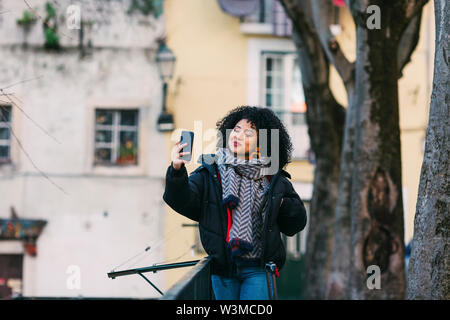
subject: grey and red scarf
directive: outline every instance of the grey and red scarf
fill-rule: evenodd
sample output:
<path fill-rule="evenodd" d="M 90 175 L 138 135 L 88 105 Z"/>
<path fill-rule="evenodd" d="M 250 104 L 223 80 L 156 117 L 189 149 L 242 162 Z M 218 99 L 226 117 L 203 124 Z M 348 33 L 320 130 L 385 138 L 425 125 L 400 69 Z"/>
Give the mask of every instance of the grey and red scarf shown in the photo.
<path fill-rule="evenodd" d="M 266 168 L 270 165 L 267 158 L 244 160 L 245 159 L 236 158 L 228 148 L 220 148 L 217 153 L 218 159 L 218 166 L 222 188 L 222 194 L 223 202 L 227 207 L 229 221 L 227 231 L 227 240 L 231 253 L 232 260 L 239 265 L 249 264 L 258 261 L 262 254 L 262 231 L 264 223 L 263 207 L 266 201 L 266 195 L 269 185 L 269 178 L 265 178 Z"/>

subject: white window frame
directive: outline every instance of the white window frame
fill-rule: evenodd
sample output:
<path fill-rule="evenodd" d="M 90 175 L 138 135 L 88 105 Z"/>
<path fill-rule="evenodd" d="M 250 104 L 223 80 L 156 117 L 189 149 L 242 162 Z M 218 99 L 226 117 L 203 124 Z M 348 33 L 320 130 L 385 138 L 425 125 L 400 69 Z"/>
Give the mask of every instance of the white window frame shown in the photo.
<path fill-rule="evenodd" d="M 86 124 L 85 135 L 85 151 L 84 172 L 89 175 L 108 176 L 142 177 L 147 175 L 148 163 L 149 159 L 148 148 L 150 141 L 148 134 L 144 134 L 152 129 L 144 115 L 148 107 L 148 101 L 141 99 L 121 99 L 97 98 L 88 99 L 85 126 Z M 138 109 L 138 154 L 137 165 L 95 165 L 95 133 L 96 121 L 95 115 L 97 109 L 121 110 Z"/>
<path fill-rule="evenodd" d="M 133 166 L 138 165 L 139 151 L 139 109 L 135 109 L 137 113 L 136 125 L 134 126 L 121 125 L 120 122 L 119 115 L 121 111 L 129 111 L 127 109 L 114 108 L 116 109 L 100 108 L 96 108 L 95 111 L 102 110 L 114 112 L 113 113 L 112 125 L 100 125 L 95 122 L 95 131 L 99 130 L 112 131 L 111 142 L 96 142 L 94 137 L 94 155 L 96 149 L 101 147 L 111 149 L 111 156 L 110 163 L 95 163 L 95 155 L 94 158 L 94 165 L 99 166 L 128 166 L 126 165 L 120 165 L 116 164 L 117 159 L 118 149 L 120 146 L 120 132 L 125 131 L 137 132 L 137 158 L 135 164 L 127 164 Z M 130 111 L 135 110 L 130 108 L 129 112 Z"/>
<path fill-rule="evenodd" d="M 279 58 L 279 56 L 275 54 L 261 52 L 261 67 L 262 73 L 260 82 L 261 82 L 260 96 L 259 100 L 261 105 L 267 106 L 265 102 L 267 93 L 265 84 L 265 80 L 267 76 L 267 71 L 265 67 L 265 60 L 268 58 Z M 284 59 L 281 59 L 281 74 L 283 75 L 282 80 L 282 87 L 286 87 L 284 85 L 286 81 L 285 73 L 284 68 L 285 70 Z M 277 106 L 271 105 L 273 106 L 269 106 L 275 111 L 279 111 L 284 108 Z M 284 103 L 284 99 L 286 91 L 285 89 L 284 92 L 281 92 L 282 101 L 281 102 L 282 106 Z M 275 77 L 272 75 L 273 82 L 275 83 Z M 273 73 L 275 71 L 271 71 L 273 75 Z M 273 103 L 273 99 L 272 99 L 272 105 Z"/>
<path fill-rule="evenodd" d="M 274 58 L 276 57 L 283 56 L 282 64 L 283 82 L 284 87 L 283 98 L 282 104 L 286 104 L 285 98 L 289 98 L 292 88 L 292 84 L 291 80 L 293 76 L 294 63 L 295 57 L 296 52 L 276 51 L 261 51 L 261 68 L 262 72 L 261 81 L 261 92 L 260 96 L 259 101 L 264 102 L 266 93 L 264 83 L 265 79 L 267 75 L 264 65 L 264 58 L 270 56 Z M 286 109 L 284 106 L 280 107 L 275 107 L 270 107 L 275 111 L 281 111 L 285 113 Z"/>
<path fill-rule="evenodd" d="M 285 54 L 291 56 L 284 64 L 285 79 L 289 79 L 284 87 L 284 98 L 289 97 L 291 87 L 291 83 L 293 68 L 293 63 L 296 56 L 296 49 L 292 40 L 284 39 L 272 39 L 250 38 L 248 42 L 247 71 L 247 105 L 259 105 L 264 107 L 265 95 L 264 87 L 265 71 L 263 57 L 263 53 Z M 310 143 L 307 129 L 306 120 L 304 126 L 286 126 L 290 133 L 293 139 L 294 151 L 292 157 L 293 160 L 307 161 L 307 152 L 302 153 L 299 149 L 295 149 L 295 136 L 293 130 L 301 130 L 304 136 L 304 140 L 308 141 L 308 145 L 304 148 L 310 148 Z"/>

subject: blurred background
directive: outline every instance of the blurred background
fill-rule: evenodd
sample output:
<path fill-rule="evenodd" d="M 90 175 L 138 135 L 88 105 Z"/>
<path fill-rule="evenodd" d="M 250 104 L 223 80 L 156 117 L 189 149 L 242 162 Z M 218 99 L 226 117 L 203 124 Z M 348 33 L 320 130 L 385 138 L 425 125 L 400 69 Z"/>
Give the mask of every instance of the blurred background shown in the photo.
<path fill-rule="evenodd" d="M 279 0 L 240 1 L 210 0 L 116 0 L 112 1 L 30 0 L 0 0 L 0 198 L 0 298 L 40 297 L 69 298 L 159 298 L 159 294 L 138 275 L 109 279 L 106 274 L 111 271 L 198 259 L 206 256 L 201 245 L 196 224 L 172 211 L 163 201 L 165 173 L 170 163 L 170 153 L 182 130 L 195 131 L 193 160 L 187 167 L 189 173 L 198 166 L 197 159 L 201 153 L 214 153 L 214 124 L 233 108 L 242 105 L 256 105 L 275 110 L 291 134 L 294 149 L 292 162 L 287 166 L 293 186 L 305 204 L 309 215 L 307 229 L 292 237 L 284 237 L 288 259 L 278 281 L 280 299 L 305 299 L 307 249 L 312 240 L 308 237 L 310 224 L 317 230 L 330 227 L 311 218 L 315 173 L 318 159 L 311 144 L 307 117 L 309 105 L 304 89 L 305 77 L 300 67 L 298 43 L 293 32 L 295 24 Z M 434 21 L 433 2 L 424 5 L 417 35 L 417 43 L 398 81 L 398 104 L 401 147 L 401 190 L 404 232 L 402 241 L 406 247 L 413 237 L 414 219 L 432 88 L 434 47 Z M 351 12 L 344 1 L 328 0 L 328 28 L 348 61 L 355 61 L 357 53 L 356 29 Z M 329 87 L 337 103 L 346 109 L 349 103 L 349 94 L 340 72 L 330 63 L 327 77 Z M 147 276 L 164 293 L 182 278 L 190 268 L 153 272 Z M 339 156 L 330 160 L 340 162 Z"/>

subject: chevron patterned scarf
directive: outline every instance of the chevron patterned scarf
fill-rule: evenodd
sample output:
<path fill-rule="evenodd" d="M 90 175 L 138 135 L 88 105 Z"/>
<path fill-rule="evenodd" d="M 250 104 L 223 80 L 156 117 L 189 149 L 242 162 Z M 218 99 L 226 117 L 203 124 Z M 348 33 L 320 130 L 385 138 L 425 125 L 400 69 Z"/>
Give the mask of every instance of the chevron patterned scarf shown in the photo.
<path fill-rule="evenodd" d="M 232 224 L 227 239 L 229 239 L 228 246 L 231 250 L 231 258 L 239 265 L 243 265 L 258 261 L 262 253 L 262 231 L 264 222 L 263 205 L 265 202 L 265 195 L 268 189 L 269 183 L 265 176 L 265 169 L 268 165 L 267 158 L 246 160 L 235 157 L 228 148 L 221 148 L 218 152 L 218 166 L 222 184 L 222 190 L 223 202 L 232 211 Z"/>

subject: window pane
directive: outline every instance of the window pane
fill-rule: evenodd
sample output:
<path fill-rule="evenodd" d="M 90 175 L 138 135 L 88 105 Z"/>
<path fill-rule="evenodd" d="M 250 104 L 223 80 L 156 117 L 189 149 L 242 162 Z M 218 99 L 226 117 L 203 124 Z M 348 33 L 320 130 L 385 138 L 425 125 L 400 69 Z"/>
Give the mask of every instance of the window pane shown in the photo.
<path fill-rule="evenodd" d="M 280 57 L 278 57 L 274 59 L 273 68 L 274 71 L 282 72 L 282 58 Z"/>
<path fill-rule="evenodd" d="M 9 139 L 10 137 L 10 135 L 9 128 L 0 128 L 0 140 L 3 139 Z"/>
<path fill-rule="evenodd" d="M 0 122 L 10 122 L 11 107 L 10 106 L 0 105 Z"/>
<path fill-rule="evenodd" d="M 117 164 L 135 164 L 137 161 L 137 132 L 131 131 L 120 131 L 120 143 L 119 154 L 117 160 Z"/>
<path fill-rule="evenodd" d="M 101 142 L 110 143 L 112 140 L 112 131 L 98 130 L 96 131 L 95 140 L 97 142 Z"/>
<path fill-rule="evenodd" d="M 126 125 L 133 126 L 137 124 L 137 111 L 135 110 L 125 110 L 127 111 L 122 111 L 120 112 L 121 116 L 121 119 L 120 124 L 122 125 Z"/>
<path fill-rule="evenodd" d="M 266 70 L 268 71 L 272 71 L 272 58 L 267 58 L 266 61 Z"/>
<path fill-rule="evenodd" d="M 96 123 L 102 125 L 112 125 L 113 121 L 113 111 L 105 110 L 96 110 Z"/>
<path fill-rule="evenodd" d="M 97 148 L 95 151 L 95 162 L 98 163 L 110 163 L 111 161 L 111 149 L 107 148 Z"/>
<path fill-rule="evenodd" d="M 265 103 L 266 101 L 265 105 L 269 107 L 272 106 L 272 95 L 270 94 L 266 94 L 266 99 Z"/>
<path fill-rule="evenodd" d="M 272 78 L 271 76 L 267 76 L 266 79 L 266 87 L 267 89 L 271 89 L 272 87 Z"/>
<path fill-rule="evenodd" d="M 120 141 L 121 145 L 126 143 L 128 142 L 132 142 L 136 147 L 137 143 L 137 132 L 135 131 L 121 131 L 120 134 Z"/>
<path fill-rule="evenodd" d="M 9 146 L 0 146 L 0 160 L 4 160 L 9 158 Z"/>

